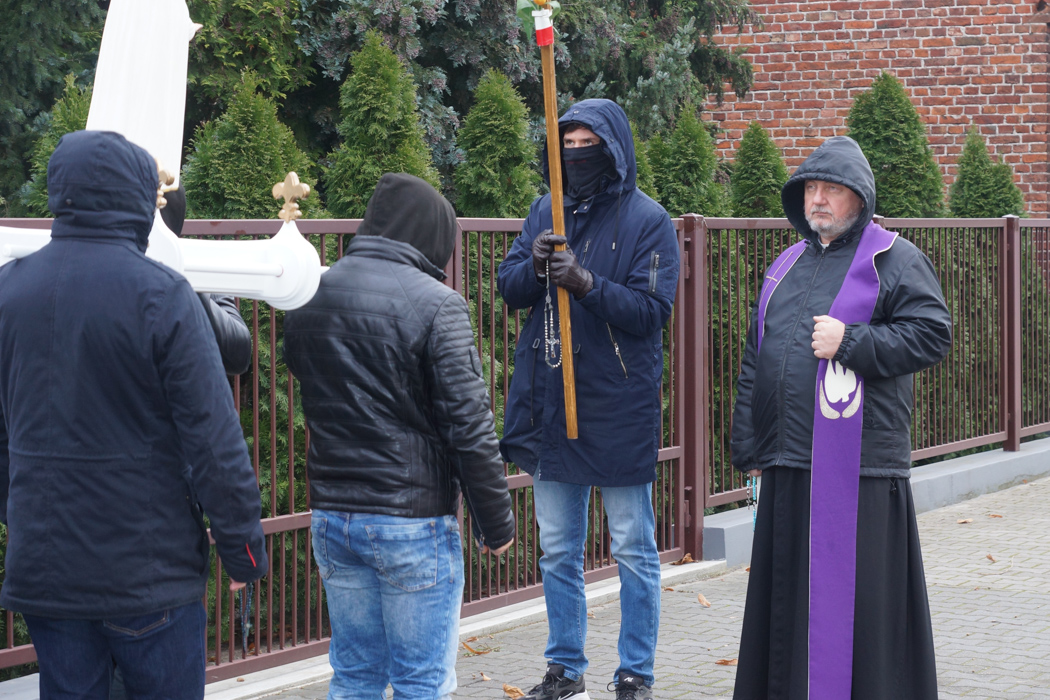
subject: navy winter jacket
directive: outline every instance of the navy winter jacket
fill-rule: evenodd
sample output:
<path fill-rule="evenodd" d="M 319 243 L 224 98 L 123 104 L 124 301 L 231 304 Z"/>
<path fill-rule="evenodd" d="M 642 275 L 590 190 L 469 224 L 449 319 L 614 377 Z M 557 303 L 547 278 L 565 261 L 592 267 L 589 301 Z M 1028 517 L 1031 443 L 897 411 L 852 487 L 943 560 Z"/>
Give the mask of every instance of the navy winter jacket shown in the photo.
<path fill-rule="evenodd" d="M 531 249 L 535 236 L 552 226 L 550 194 L 534 200 L 522 231 L 499 269 L 498 287 L 509 307 L 530 309 L 515 351 L 514 372 L 506 402 L 504 436 L 500 447 L 505 458 L 535 476 L 538 466 L 544 480 L 603 486 L 637 485 L 654 481 L 661 428 L 659 390 L 663 370 L 662 331 L 670 316 L 680 270 L 677 234 L 665 209 L 636 188 L 636 162 L 630 125 L 621 107 L 608 100 L 583 100 L 572 107 L 558 120 L 562 129 L 569 121 L 584 124 L 600 137 L 605 151 L 614 161 L 618 178 L 593 198 L 582 201 L 564 197 L 567 240 L 582 266 L 593 274 L 593 288 L 583 298 L 570 300 L 579 437 L 570 441 L 566 435 L 562 368 L 551 369 L 544 360 L 544 299 L 547 291 L 534 274 Z M 551 293 L 558 328 L 556 290 L 552 286 Z"/>
<path fill-rule="evenodd" d="M 199 300 L 184 277 L 144 256 L 155 210 L 156 164 L 144 150 L 109 132 L 78 132 L 63 136 L 48 166 L 49 205 L 55 216 L 51 242 L 39 251 L 0 269 L 0 515 L 8 528 L 6 571 L 0 601 L 5 608 L 46 617 L 93 619 L 144 614 L 201 600 L 209 571 L 209 545 L 201 510 L 207 513 L 225 570 L 237 581 L 251 581 L 265 574 L 268 565 L 261 525 L 259 492 L 210 323 Z"/>

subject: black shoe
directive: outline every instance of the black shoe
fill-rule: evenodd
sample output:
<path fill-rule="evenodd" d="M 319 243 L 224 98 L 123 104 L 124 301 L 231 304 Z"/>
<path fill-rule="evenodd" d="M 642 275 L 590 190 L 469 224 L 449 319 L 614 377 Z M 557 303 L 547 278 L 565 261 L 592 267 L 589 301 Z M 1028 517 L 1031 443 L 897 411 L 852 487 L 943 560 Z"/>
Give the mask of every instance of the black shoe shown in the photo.
<path fill-rule="evenodd" d="M 590 700 L 585 688 L 585 683 L 583 678 L 574 681 L 564 676 L 564 665 L 550 663 L 547 667 L 547 671 L 541 683 L 533 688 L 521 700 L 566 700 L 570 698 L 574 700 Z"/>
<path fill-rule="evenodd" d="M 655 700 L 654 696 L 650 687 L 644 685 L 643 680 L 639 677 L 622 673 L 618 675 L 617 683 L 610 683 L 607 689 L 611 692 L 615 690 L 616 696 L 616 700 Z"/>

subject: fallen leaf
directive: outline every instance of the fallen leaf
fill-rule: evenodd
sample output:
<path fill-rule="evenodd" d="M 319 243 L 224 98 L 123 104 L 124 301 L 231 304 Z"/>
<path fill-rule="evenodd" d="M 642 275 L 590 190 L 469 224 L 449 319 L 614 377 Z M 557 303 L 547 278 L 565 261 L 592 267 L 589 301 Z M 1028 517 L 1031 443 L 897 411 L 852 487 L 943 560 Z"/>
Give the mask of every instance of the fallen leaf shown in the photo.
<path fill-rule="evenodd" d="M 702 593 L 698 593 L 697 599 L 699 603 L 703 606 L 708 608 L 711 607 L 711 604 Z"/>
<path fill-rule="evenodd" d="M 1003 516 L 999 514 L 989 514 L 988 517 L 993 518 L 1003 518 Z"/>
<path fill-rule="evenodd" d="M 746 572 L 750 572 L 751 567 L 749 566 L 748 565 L 745 569 Z"/>
<path fill-rule="evenodd" d="M 734 658 L 735 659 L 720 659 L 715 662 L 717 665 L 730 666 L 735 666 L 738 664 L 738 660 Z"/>
<path fill-rule="evenodd" d="M 973 522 L 973 518 L 968 518 L 966 519 L 961 519 L 957 521 L 957 524 L 968 524 Z"/>
<path fill-rule="evenodd" d="M 474 642 L 478 640 L 478 637 L 476 636 L 471 636 L 464 641 L 469 642 Z"/>
<path fill-rule="evenodd" d="M 503 686 L 503 691 L 507 697 L 512 699 L 523 698 L 525 694 L 520 688 L 504 683 Z"/>
<path fill-rule="evenodd" d="M 489 677 L 483 672 L 481 672 L 481 680 L 484 681 L 490 681 L 493 679 Z"/>
<path fill-rule="evenodd" d="M 675 589 L 672 587 L 664 587 L 663 590 L 666 591 L 673 592 Z"/>
<path fill-rule="evenodd" d="M 595 616 L 594 613 L 590 612 L 588 612 L 587 615 L 588 618 L 592 618 L 592 620 Z"/>
<path fill-rule="evenodd" d="M 470 646 L 465 642 L 461 644 L 470 652 L 475 655 L 480 655 L 490 653 L 491 650 L 485 649 L 487 650 L 481 650 L 475 649 Z"/>
<path fill-rule="evenodd" d="M 672 565 L 680 565 L 689 563 L 693 563 L 696 561 L 692 557 L 690 553 L 686 553 L 682 558 L 676 561 L 672 562 Z"/>
<path fill-rule="evenodd" d="M 244 682 L 245 679 L 242 677 L 238 677 L 236 680 L 236 682 Z"/>
<path fill-rule="evenodd" d="M 998 561 L 990 554 L 987 554 L 986 557 L 989 560 L 993 562 L 994 562 Z"/>

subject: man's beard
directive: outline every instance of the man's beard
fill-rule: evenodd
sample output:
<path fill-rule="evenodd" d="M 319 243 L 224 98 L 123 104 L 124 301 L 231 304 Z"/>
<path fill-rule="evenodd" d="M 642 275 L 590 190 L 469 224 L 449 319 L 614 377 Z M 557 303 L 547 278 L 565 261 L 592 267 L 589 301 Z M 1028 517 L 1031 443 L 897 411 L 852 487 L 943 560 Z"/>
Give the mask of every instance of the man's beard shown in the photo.
<path fill-rule="evenodd" d="M 806 213 L 806 218 L 807 222 L 814 232 L 823 238 L 833 240 L 851 230 L 856 223 L 861 213 L 859 209 L 850 213 L 847 217 L 843 218 L 835 217 L 831 212 L 824 209 L 818 209 L 818 211 L 832 215 L 830 220 L 824 217 L 818 218 L 811 218 L 810 213 Z"/>

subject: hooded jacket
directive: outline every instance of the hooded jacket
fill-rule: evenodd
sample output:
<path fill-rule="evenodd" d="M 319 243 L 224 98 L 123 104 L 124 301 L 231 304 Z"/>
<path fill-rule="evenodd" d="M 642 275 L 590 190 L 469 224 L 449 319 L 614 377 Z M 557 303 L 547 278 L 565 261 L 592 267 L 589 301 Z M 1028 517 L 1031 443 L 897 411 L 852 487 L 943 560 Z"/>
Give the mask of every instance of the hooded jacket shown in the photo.
<path fill-rule="evenodd" d="M 48 167 L 49 205 L 55 217 L 49 245 L 0 269 L 0 510 L 9 532 L 1 604 L 8 609 L 48 617 L 93 619 L 149 613 L 201 600 L 209 573 L 209 544 L 200 506 L 206 511 L 224 568 L 235 581 L 254 581 L 268 570 L 258 488 L 211 328 L 197 297 L 184 277 L 144 256 L 155 210 L 157 179 L 155 161 L 143 150 L 112 132 L 75 132 L 61 138 Z"/>
<path fill-rule="evenodd" d="M 732 430 L 732 463 L 742 471 L 779 466 L 811 469 L 816 378 L 819 362 L 812 351 L 813 317 L 828 313 L 855 255 L 862 231 L 871 220 L 875 207 L 875 179 L 857 143 L 848 137 L 833 137 L 824 142 L 802 163 L 781 190 L 784 210 L 793 227 L 809 242 L 807 249 L 779 284 L 767 307 L 761 352 L 756 353 L 757 312 L 754 306 L 738 383 Z M 911 464 L 911 417 L 913 401 L 913 374 L 945 359 L 953 341 L 951 321 L 933 265 L 912 243 L 898 236 L 890 249 L 874 258 L 881 286 L 870 323 L 848 324 L 835 359 L 865 379 L 860 475 L 908 477 Z M 807 179 L 833 182 L 851 188 L 863 200 L 863 209 L 855 225 L 824 248 L 804 217 L 804 187 Z"/>
<path fill-rule="evenodd" d="M 544 350 L 544 301 L 547 291 L 534 274 L 531 249 L 534 238 L 552 225 L 550 194 L 534 200 L 521 232 L 498 271 L 498 287 L 509 308 L 530 310 L 517 342 L 513 376 L 506 402 L 505 427 L 501 448 L 505 458 L 536 477 L 548 480 L 603 486 L 638 485 L 654 481 L 661 430 L 660 384 L 663 370 L 662 331 L 670 316 L 679 274 L 679 249 L 676 231 L 665 209 L 636 188 L 636 163 L 631 129 L 624 111 L 615 102 L 593 98 L 574 104 L 558 121 L 562 130 L 572 121 L 591 128 L 615 165 L 616 175 L 598 194 L 584 201 L 564 197 L 566 233 L 569 247 L 593 277 L 593 288 L 580 299 L 570 299 L 579 438 L 570 441 L 566 434 L 562 369 L 547 366 Z M 549 290 L 557 316 L 556 290 Z M 544 152 L 544 173 L 549 177 Z"/>
<path fill-rule="evenodd" d="M 455 514 L 462 488 L 480 541 L 495 549 L 513 539 L 515 526 L 491 411 L 464 297 L 441 282 L 459 230 L 451 205 L 423 180 L 403 173 L 382 176 L 369 202 L 361 228 L 348 246 L 345 255 L 322 276 L 318 291 L 310 302 L 285 316 L 284 354 L 288 366 L 299 380 L 304 411 L 310 431 L 308 464 L 312 508 L 414 518 Z"/>

